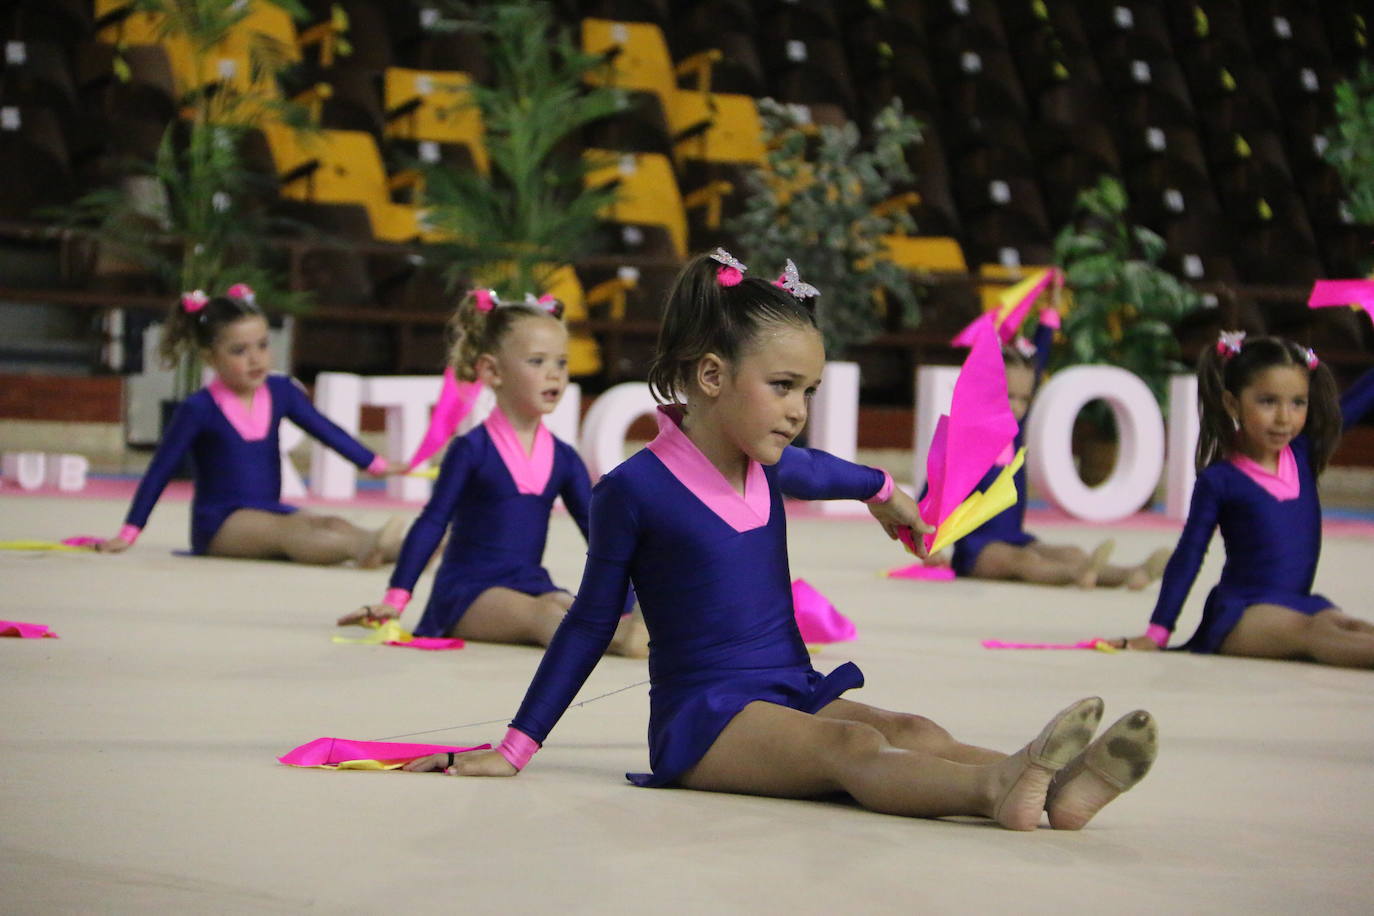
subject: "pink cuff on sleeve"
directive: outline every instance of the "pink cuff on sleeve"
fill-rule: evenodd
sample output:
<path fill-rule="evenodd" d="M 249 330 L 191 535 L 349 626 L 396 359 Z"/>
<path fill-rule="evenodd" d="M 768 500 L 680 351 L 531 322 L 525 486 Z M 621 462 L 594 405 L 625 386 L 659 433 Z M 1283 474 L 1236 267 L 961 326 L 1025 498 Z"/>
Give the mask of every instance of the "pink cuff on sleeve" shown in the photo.
<path fill-rule="evenodd" d="M 538 749 L 540 745 L 518 729 L 510 727 L 497 749 L 500 754 L 518 771 L 523 769 Z"/>
<path fill-rule="evenodd" d="M 389 588 L 385 593 L 382 602 L 396 609 L 399 614 L 403 613 L 411 598 L 412 593 L 409 590 L 400 588 Z"/>
<path fill-rule="evenodd" d="M 119 530 L 117 537 L 132 546 L 136 541 L 141 533 L 141 528 L 137 526 L 125 523 Z"/>
<path fill-rule="evenodd" d="M 1167 647 L 1170 635 L 1170 631 L 1161 625 L 1157 624 L 1152 624 L 1148 627 L 1145 635 L 1161 648 Z"/>
<path fill-rule="evenodd" d="M 379 475 L 385 473 L 388 469 L 389 465 L 387 459 L 380 455 L 376 455 L 366 469 L 369 474 Z"/>
<path fill-rule="evenodd" d="M 1055 329 L 1059 329 L 1062 323 L 1060 314 L 1057 309 L 1050 307 L 1044 309 L 1041 313 L 1039 321 L 1043 325 Z"/>
<path fill-rule="evenodd" d="M 891 497 L 894 486 L 894 482 L 890 473 L 883 470 L 884 482 L 880 489 L 872 496 L 864 500 L 865 503 L 882 503 L 887 501 Z"/>

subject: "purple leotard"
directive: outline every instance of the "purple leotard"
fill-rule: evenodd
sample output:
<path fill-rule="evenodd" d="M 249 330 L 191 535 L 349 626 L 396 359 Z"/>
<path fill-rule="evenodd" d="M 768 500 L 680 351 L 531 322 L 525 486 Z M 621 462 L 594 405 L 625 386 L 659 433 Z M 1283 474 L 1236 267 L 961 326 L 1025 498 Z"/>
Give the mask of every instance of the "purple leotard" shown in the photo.
<path fill-rule="evenodd" d="M 316 410 L 299 384 L 287 376 L 269 375 L 257 396 L 270 398 L 269 417 L 262 439 L 246 439 L 219 407 L 209 389 L 204 387 L 187 398 L 177 409 L 138 488 L 124 522 L 142 529 L 165 487 L 189 450 L 195 478 L 190 537 L 193 554 L 204 554 L 224 521 L 238 509 L 253 509 L 282 514 L 294 512 L 295 508 L 282 503 L 278 426 L 284 417 L 362 469 L 368 467 L 377 456 Z"/>
<path fill-rule="evenodd" d="M 782 495 L 805 499 L 870 498 L 884 486 L 885 474 L 818 451 L 788 447 L 774 467 L 751 464 L 744 498 L 733 491 L 721 475 L 710 493 L 672 458 L 661 458 L 654 448 L 668 442 L 701 465 L 705 460 L 676 425 L 676 413 L 660 408 L 660 438 L 606 475 L 593 490 L 588 558 L 578 596 L 544 656 L 512 726 L 541 744 L 572 700 L 612 639 L 627 589 L 633 582 L 650 636 L 650 774 L 627 774 L 640 786 L 669 786 L 701 758 L 731 719 L 750 702 L 762 700 L 813 713 L 864 681 L 858 667 L 847 662 L 825 676 L 813 670 L 794 618 Z"/>
<path fill-rule="evenodd" d="M 411 591 L 451 522 L 450 536 L 425 611 L 414 633 L 421 636 L 447 636 L 474 600 L 489 587 L 503 587 L 534 596 L 559 591 L 541 564 L 547 538 L 549 517 L 555 499 L 560 497 L 585 537 L 588 533 L 588 510 L 591 486 L 587 469 L 574 449 L 539 427 L 552 449 L 552 467 L 539 493 L 521 492 L 514 478 L 521 468 L 509 469 L 491 434 L 493 418 L 453 441 L 445 454 L 431 498 L 407 534 L 389 586 Z"/>
<path fill-rule="evenodd" d="M 1248 607 L 1257 604 L 1276 604 L 1310 616 L 1334 605 L 1323 596 L 1311 593 L 1321 547 L 1321 512 L 1307 437 L 1300 435 L 1290 444 L 1298 485 L 1296 498 L 1278 499 L 1250 474 L 1229 460 L 1216 461 L 1197 476 L 1187 521 L 1165 571 L 1151 623 L 1172 631 L 1204 558 L 1215 529 L 1220 526 L 1226 557 L 1221 579 L 1207 597 L 1199 627 L 1182 648 L 1199 653 L 1216 653 Z M 1347 426 L 1374 405 L 1374 371 L 1361 378 L 1342 399 L 1342 413 Z"/>

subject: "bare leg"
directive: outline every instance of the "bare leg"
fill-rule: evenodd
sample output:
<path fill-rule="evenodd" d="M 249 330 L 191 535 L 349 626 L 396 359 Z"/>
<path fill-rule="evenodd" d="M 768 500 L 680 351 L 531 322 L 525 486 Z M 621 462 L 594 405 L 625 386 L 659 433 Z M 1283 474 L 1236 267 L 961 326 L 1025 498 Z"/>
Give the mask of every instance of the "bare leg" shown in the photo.
<path fill-rule="evenodd" d="M 967 815 L 991 817 L 1009 829 L 1030 830 L 1038 824 L 1051 776 L 1087 744 L 1102 712 L 1100 699 L 1083 700 L 1056 716 L 1029 746 L 999 762 L 980 765 L 953 762 L 923 751 L 892 746 L 877 728 L 859 721 L 811 715 L 766 702 L 753 701 L 733 718 L 700 761 L 683 775 L 681 784 L 693 789 L 793 798 L 811 798 L 842 791 L 873 811 L 910 816 L 931 817 Z"/>
<path fill-rule="evenodd" d="M 1094 588 L 1115 544 L 1109 540 L 1098 546 L 1090 555 L 1071 547 L 1072 553 L 1053 557 L 1033 544 L 1022 547 L 1000 542 L 988 544 L 979 554 L 972 570 L 975 578 L 1022 581 L 1038 584 L 1063 586 L 1074 585 L 1084 588 Z"/>
<path fill-rule="evenodd" d="M 481 593 L 451 630 L 450 635 L 477 641 L 515 644 L 548 646 L 573 600 L 567 592 L 559 591 L 533 596 L 502 587 L 492 587 Z M 647 637 L 643 632 L 643 623 L 637 612 L 621 619 L 608 653 L 642 658 L 647 653 Z"/>
<path fill-rule="evenodd" d="M 1267 604 L 1258 604 L 1247 608 L 1241 619 L 1222 644 L 1221 654 L 1278 659 L 1304 659 L 1341 667 L 1374 668 L 1374 634 L 1369 625 L 1332 607 L 1313 615 L 1306 615 L 1282 606 Z"/>
<path fill-rule="evenodd" d="M 258 559 L 288 559 L 306 564 L 333 565 L 350 560 L 362 561 L 372 549 L 376 539 L 376 534 L 357 527 L 341 518 L 301 512 L 281 514 L 249 509 L 241 509 L 234 512 L 222 525 L 210 543 L 208 553 L 215 556 Z"/>
<path fill-rule="evenodd" d="M 969 764 L 994 764 L 1006 759 L 1007 754 L 958 742 L 943 727 L 923 716 L 894 712 L 841 698 L 830 703 L 817 712 L 817 716 L 862 722 L 878 730 L 889 743 L 895 747 L 927 753 L 953 762 Z"/>

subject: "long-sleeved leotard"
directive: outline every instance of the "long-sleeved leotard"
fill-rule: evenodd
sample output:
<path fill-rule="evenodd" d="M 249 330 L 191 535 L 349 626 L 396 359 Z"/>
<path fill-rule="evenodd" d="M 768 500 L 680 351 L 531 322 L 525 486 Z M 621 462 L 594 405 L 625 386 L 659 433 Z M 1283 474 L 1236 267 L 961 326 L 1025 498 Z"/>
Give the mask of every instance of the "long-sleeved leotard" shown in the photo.
<path fill-rule="evenodd" d="M 1259 603 L 1276 604 L 1306 614 L 1315 614 L 1333 605 L 1327 598 L 1311 592 L 1320 553 L 1321 539 L 1321 512 L 1307 437 L 1299 435 L 1291 444 L 1289 455 L 1281 456 L 1281 466 L 1290 461 L 1298 493 L 1282 500 L 1263 485 L 1262 471 L 1246 470 L 1234 460 L 1216 461 L 1197 477 L 1186 523 L 1165 571 L 1150 624 L 1172 631 L 1204 558 L 1216 527 L 1220 526 L 1226 557 L 1221 579 L 1207 597 L 1200 626 L 1183 648 L 1202 653 L 1216 653 L 1248 607 Z M 1341 400 L 1345 425 L 1355 422 L 1374 402 L 1374 371 L 1361 378 Z"/>
<path fill-rule="evenodd" d="M 270 375 L 255 394 L 255 404 L 265 407 L 266 423 L 260 438 L 249 439 L 228 418 L 208 387 L 193 393 L 176 411 L 134 496 L 125 524 L 142 529 L 164 489 L 188 452 L 192 460 L 195 481 L 190 534 L 193 553 L 204 554 L 224 521 L 238 509 L 253 509 L 282 514 L 294 512 L 295 508 L 281 503 L 281 474 L 278 430 L 281 419 L 290 419 L 308 433 L 359 467 L 367 468 L 377 459 L 373 453 L 316 410 L 298 384 L 287 376 Z"/>
<path fill-rule="evenodd" d="M 872 497 L 886 485 L 884 472 L 843 461 L 823 452 L 788 447 L 772 468 L 751 462 L 743 497 L 738 495 L 678 428 L 674 413 L 660 409 L 658 439 L 605 476 L 593 491 L 588 559 L 578 596 L 546 653 L 512 726 L 542 744 L 610 642 L 628 586 L 633 582 L 650 636 L 650 705 L 649 742 L 652 773 L 629 775 L 637 785 L 669 785 L 702 757 L 731 718 L 752 701 L 761 699 L 812 713 L 863 681 L 859 668 L 848 662 L 824 677 L 813 669 L 795 621 L 787 556 L 783 494 L 804 499 Z"/>
<path fill-rule="evenodd" d="M 546 482 L 535 492 L 521 492 L 514 478 L 524 457 L 516 453 L 509 458 L 517 467 L 508 467 L 493 438 L 492 427 L 497 424 L 497 436 L 510 425 L 498 408 L 489 420 L 452 442 L 442 463 L 431 498 L 406 537 L 390 582 L 392 588 L 411 591 L 451 522 L 450 535 L 427 606 L 415 633 L 422 636 L 447 636 L 471 604 L 486 589 L 500 586 L 535 596 L 559 590 L 541 564 L 547 538 L 549 517 L 555 499 L 560 497 L 585 538 L 588 534 L 588 509 L 591 485 L 585 465 L 572 447 L 554 438 L 541 424 L 538 434 L 553 451 Z"/>

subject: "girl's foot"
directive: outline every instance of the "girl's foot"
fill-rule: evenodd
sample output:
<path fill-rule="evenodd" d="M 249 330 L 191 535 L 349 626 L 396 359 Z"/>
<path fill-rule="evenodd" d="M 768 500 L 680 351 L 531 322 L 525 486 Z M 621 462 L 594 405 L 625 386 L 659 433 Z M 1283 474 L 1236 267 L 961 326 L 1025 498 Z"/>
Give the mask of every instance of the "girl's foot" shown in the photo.
<path fill-rule="evenodd" d="M 1172 554 L 1171 548 L 1162 548 L 1152 553 L 1145 561 L 1133 570 L 1126 580 L 1126 587 L 1132 590 L 1141 590 L 1160 578 Z"/>
<path fill-rule="evenodd" d="M 995 802 L 992 807 L 992 816 L 1000 825 L 1009 829 L 1026 831 L 1035 829 L 1046 806 L 1046 796 L 1055 773 L 1080 754 L 1091 740 L 1103 713 L 1103 701 L 1096 696 L 1076 702 L 1052 718 L 1036 739 L 1021 750 L 993 766 Z"/>
<path fill-rule="evenodd" d="M 649 637 L 638 603 L 636 603 L 631 613 L 620 620 L 611 643 L 607 650 L 610 654 L 633 658 L 647 658 Z"/>
<path fill-rule="evenodd" d="M 1115 540 L 1107 539 L 1097 546 L 1087 558 L 1076 573 L 1075 584 L 1079 587 L 1085 589 L 1092 589 L 1096 587 L 1098 575 L 1107 564 L 1115 547 Z"/>
<path fill-rule="evenodd" d="M 1118 720 L 1073 760 L 1052 778 L 1045 806 L 1053 829 L 1079 830 L 1104 806 L 1142 780 L 1149 771 L 1157 755 L 1158 747 L 1157 725 L 1148 711 L 1136 710 Z"/>
<path fill-rule="evenodd" d="M 380 529 L 372 533 L 356 561 L 357 568 L 369 569 L 378 567 L 386 563 L 394 562 L 398 555 L 408 527 L 407 518 L 397 515 L 389 518 Z"/>

